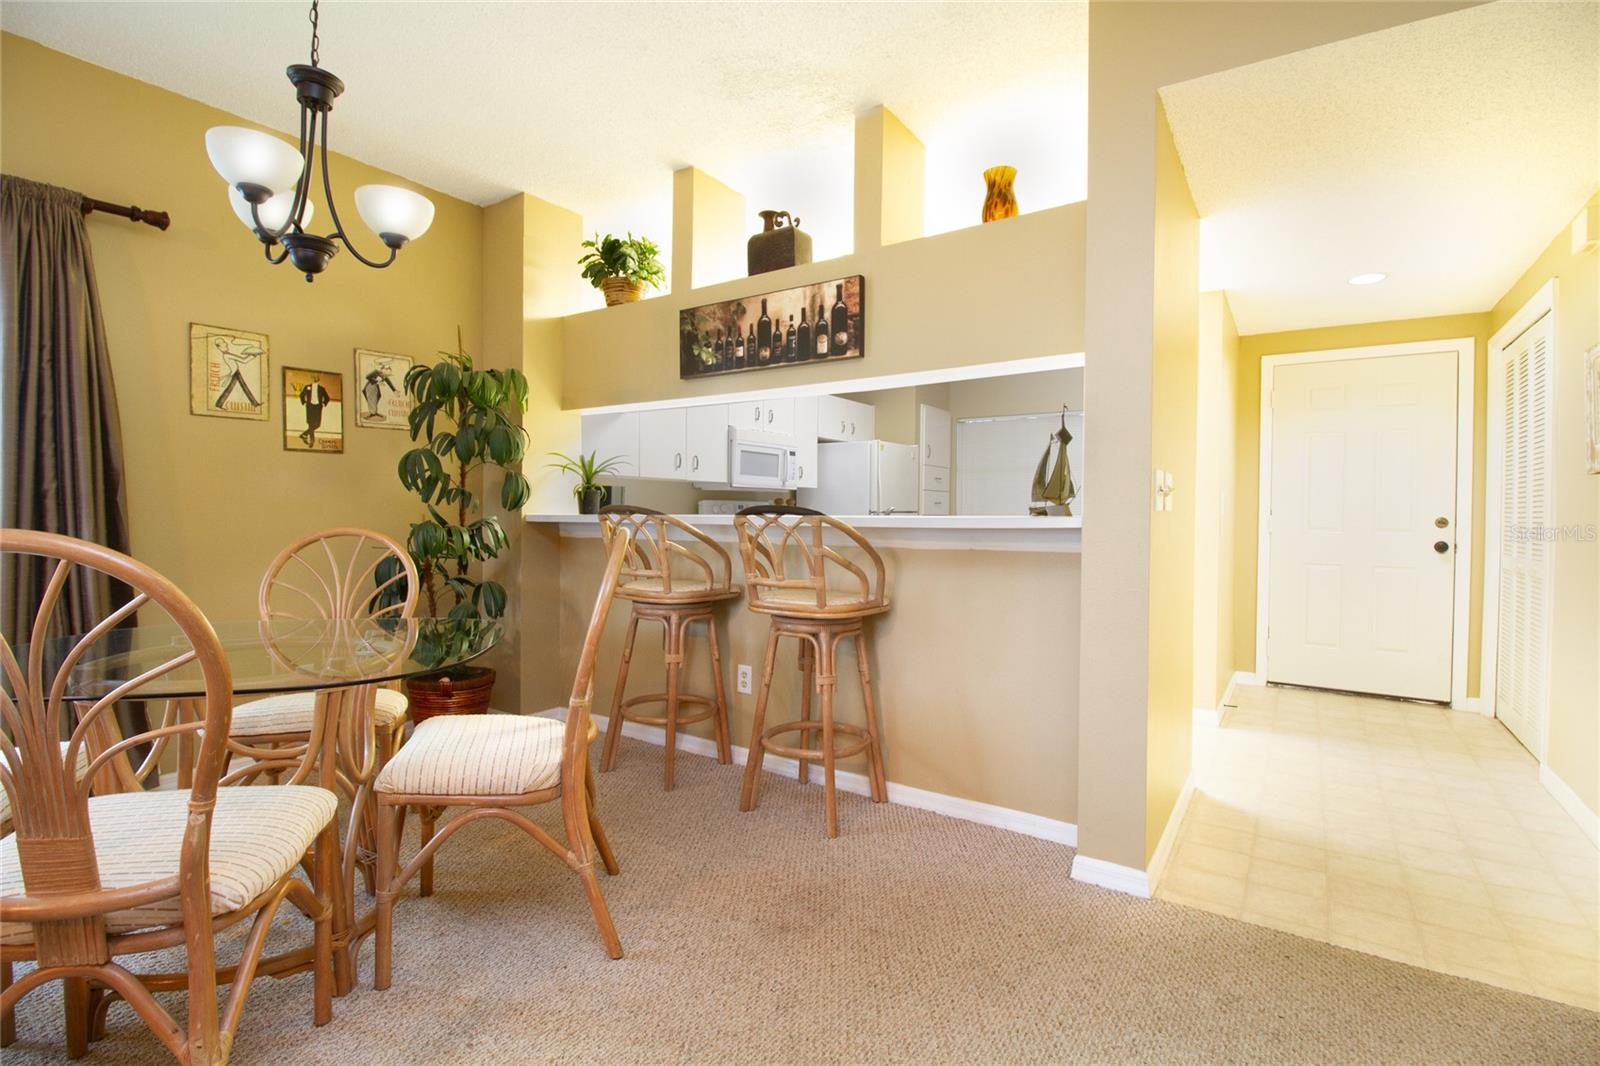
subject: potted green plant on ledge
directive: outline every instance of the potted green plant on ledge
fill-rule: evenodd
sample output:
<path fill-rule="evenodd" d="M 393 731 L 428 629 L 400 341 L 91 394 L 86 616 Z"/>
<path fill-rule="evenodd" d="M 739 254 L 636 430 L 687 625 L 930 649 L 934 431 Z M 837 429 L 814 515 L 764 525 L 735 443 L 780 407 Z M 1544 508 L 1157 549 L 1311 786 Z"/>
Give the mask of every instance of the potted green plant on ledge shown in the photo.
<path fill-rule="evenodd" d="M 403 455 L 397 468 L 402 485 L 421 499 L 428 516 L 411 526 L 407 546 L 416 564 L 426 613 L 459 623 L 493 621 L 504 615 L 508 595 L 501 584 L 472 577 L 472 565 L 496 558 L 508 545 L 508 536 L 495 515 L 482 515 L 481 501 L 470 487 L 476 473 L 487 491 L 490 471 L 500 470 L 499 500 L 505 511 L 519 511 L 530 495 L 528 482 L 519 471 L 529 438 L 517 419 L 527 407 L 528 382 L 520 370 L 477 369 L 462 346 L 458 330 L 458 350 L 434 364 L 413 366 L 403 384 L 414 405 L 408 420 L 411 440 L 423 442 Z M 468 664 L 407 681 L 407 692 L 414 721 L 440 713 L 481 713 L 488 708 L 494 680 L 494 670 Z"/>
<path fill-rule="evenodd" d="M 581 514 L 596 514 L 607 501 L 608 486 L 599 485 L 599 478 L 618 469 L 624 460 L 620 457 L 613 457 L 603 461 L 597 461 L 597 451 L 586 455 L 581 453 L 575 458 L 556 451 L 548 454 L 559 461 L 546 464 L 552 468 L 575 476 L 579 479 L 573 490 Z"/>
<path fill-rule="evenodd" d="M 604 293 L 607 306 L 638 301 L 645 285 L 660 289 L 665 281 L 665 271 L 659 259 L 660 250 L 655 243 L 644 237 L 635 238 L 630 231 L 625 238 L 610 234 L 582 242 L 581 247 L 588 250 L 578 259 L 582 276 Z"/>

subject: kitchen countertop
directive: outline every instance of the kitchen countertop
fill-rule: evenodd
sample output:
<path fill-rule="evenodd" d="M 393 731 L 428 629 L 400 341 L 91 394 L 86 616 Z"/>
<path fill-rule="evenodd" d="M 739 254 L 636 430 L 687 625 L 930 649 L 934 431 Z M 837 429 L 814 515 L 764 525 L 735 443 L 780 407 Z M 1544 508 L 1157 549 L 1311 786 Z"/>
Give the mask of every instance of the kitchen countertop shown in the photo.
<path fill-rule="evenodd" d="M 1081 548 L 1081 516 L 974 515 L 938 515 L 900 514 L 892 515 L 840 516 L 856 529 L 873 530 L 872 543 L 893 548 L 1059 552 L 1078 552 Z M 529 514 L 524 517 L 529 523 L 558 525 L 563 536 L 599 536 L 597 515 L 563 514 Z M 686 514 L 676 516 L 706 530 L 720 540 L 732 540 L 734 516 L 725 514 Z"/>

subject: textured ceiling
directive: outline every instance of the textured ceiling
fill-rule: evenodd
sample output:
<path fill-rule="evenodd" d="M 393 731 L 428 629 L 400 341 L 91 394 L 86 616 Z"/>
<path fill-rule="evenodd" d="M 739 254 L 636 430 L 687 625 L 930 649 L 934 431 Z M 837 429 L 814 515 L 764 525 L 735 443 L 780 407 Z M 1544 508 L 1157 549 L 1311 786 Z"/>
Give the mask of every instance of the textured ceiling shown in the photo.
<path fill-rule="evenodd" d="M 582 212 L 588 225 L 669 235 L 671 170 L 694 164 L 746 193 L 750 207 L 788 207 L 805 218 L 823 256 L 849 249 L 853 115 L 883 102 L 929 143 L 931 206 L 965 196 L 974 221 L 983 193 L 981 167 L 1023 156 L 1019 193 L 1035 207 L 1082 198 L 1087 16 L 1082 4 L 719 4 L 333 3 L 321 6 L 321 62 L 347 83 L 334 116 L 334 148 L 481 205 L 523 190 Z M 289 133 L 298 116 L 283 66 L 306 61 L 309 33 L 305 3 L 42 3 L 5 1 L 0 22 L 9 31 Z"/>
<path fill-rule="evenodd" d="M 1226 290 L 1241 334 L 1486 310 L 1504 293 L 1600 184 L 1600 6 L 1590 2 L 1544 3 L 1497 2 L 1168 87 L 1161 93 L 1202 222 L 1202 286 Z M 1346 279 L 1371 270 L 1390 274 L 1383 284 L 1353 288 Z"/>

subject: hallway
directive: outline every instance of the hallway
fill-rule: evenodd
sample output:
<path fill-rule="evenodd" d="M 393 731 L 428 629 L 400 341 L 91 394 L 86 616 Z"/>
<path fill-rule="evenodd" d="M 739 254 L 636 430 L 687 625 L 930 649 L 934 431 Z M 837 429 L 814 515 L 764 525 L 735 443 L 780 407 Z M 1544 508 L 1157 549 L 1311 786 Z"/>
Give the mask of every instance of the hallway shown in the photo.
<path fill-rule="evenodd" d="M 1445 708 L 1309 690 L 1241 686 L 1218 727 L 1196 731 L 1195 791 L 1157 897 L 1435 970 L 1600 1011 L 1600 852 L 1539 782 L 1537 763 L 1496 720 Z"/>

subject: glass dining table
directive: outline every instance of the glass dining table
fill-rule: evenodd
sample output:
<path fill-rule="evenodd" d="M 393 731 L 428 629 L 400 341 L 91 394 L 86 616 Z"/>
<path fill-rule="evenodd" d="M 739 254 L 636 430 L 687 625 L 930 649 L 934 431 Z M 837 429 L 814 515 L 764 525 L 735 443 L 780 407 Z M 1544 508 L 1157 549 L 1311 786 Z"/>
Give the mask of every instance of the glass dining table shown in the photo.
<path fill-rule="evenodd" d="M 442 618 L 360 620 L 286 619 L 212 622 L 230 665 L 235 705 L 258 696 L 304 693 L 313 697 L 312 725 L 303 739 L 230 737 L 221 785 L 248 785 L 264 779 L 283 784 L 316 784 L 342 796 L 345 821 L 340 836 L 333 920 L 335 994 L 343 996 L 354 986 L 356 949 L 374 925 L 373 909 L 357 915 L 357 876 L 371 884 L 375 823 L 371 790 L 380 759 L 373 712 L 377 687 L 466 664 L 494 647 L 503 632 L 499 623 Z M 113 776 L 123 790 L 147 787 L 154 778 L 186 788 L 192 780 L 197 732 L 160 733 L 163 729 L 203 720 L 204 681 L 197 662 L 173 664 L 175 654 L 191 645 L 175 625 L 149 625 L 111 631 L 93 642 L 93 648 L 69 667 L 65 695 L 70 702 L 91 701 L 134 684 L 154 739 L 138 757 L 113 765 Z M 311 946 L 263 959 L 256 975 L 284 975 L 311 967 Z M 70 636 L 47 641 L 41 657 L 51 677 L 84 638 Z M 17 654 L 26 662 L 29 650 L 20 647 Z"/>

